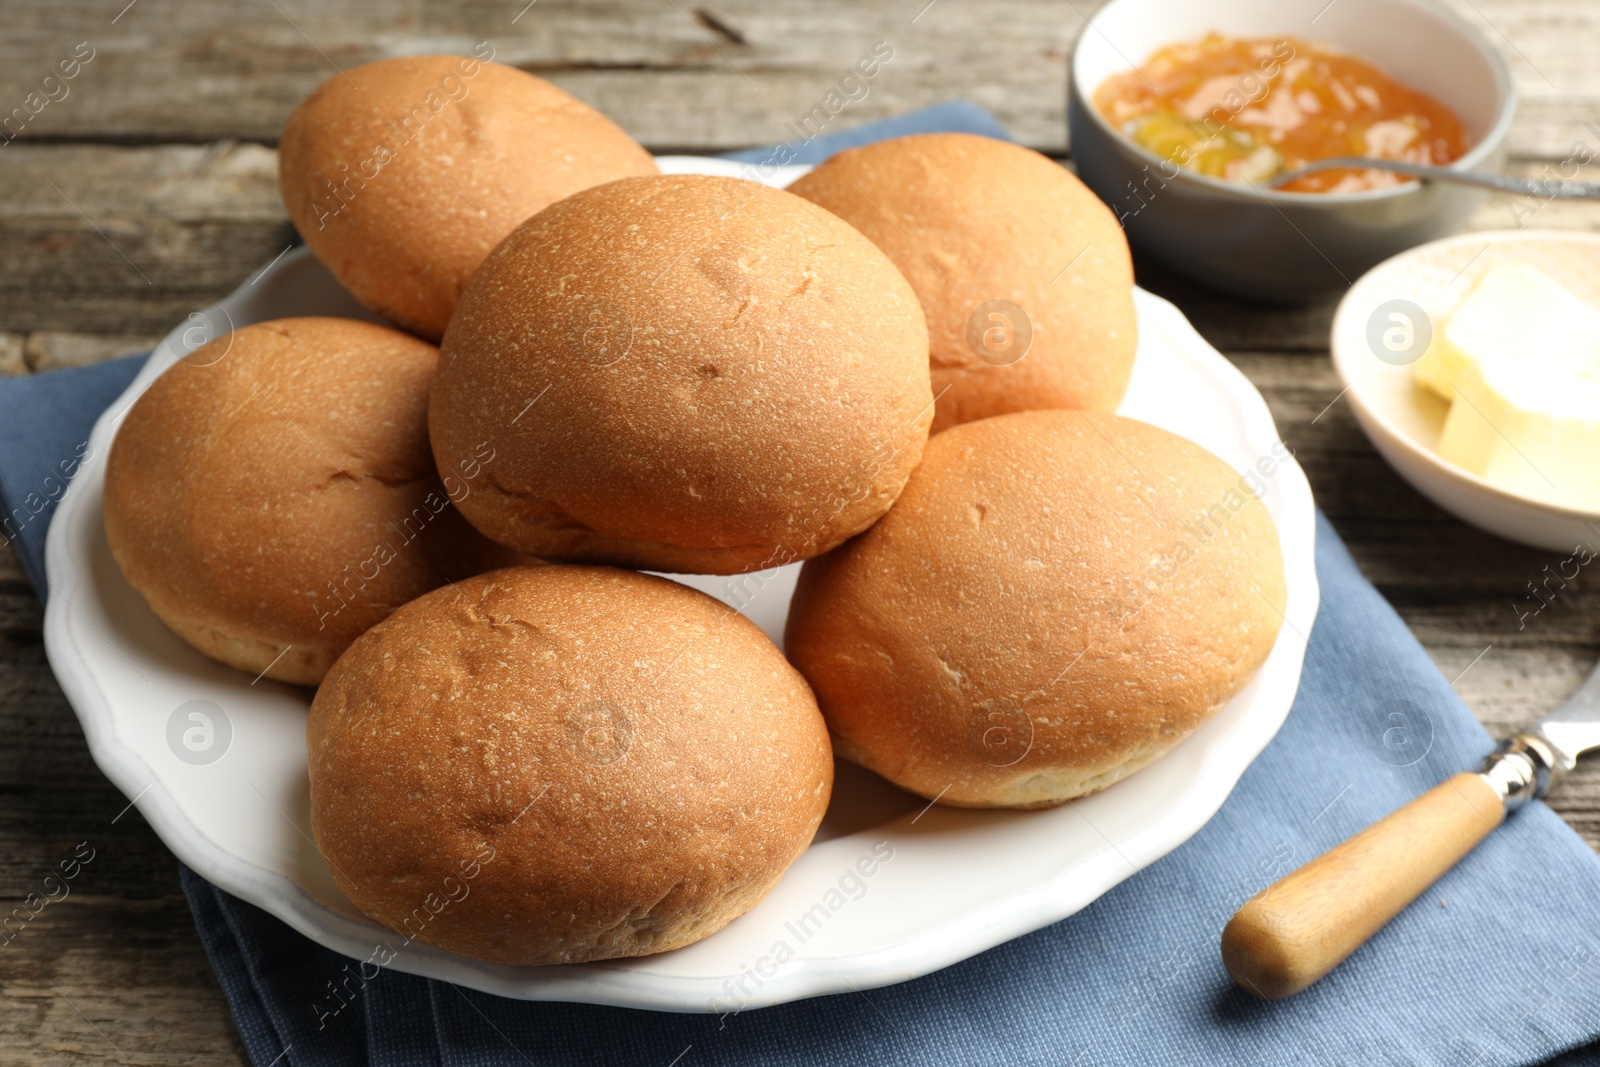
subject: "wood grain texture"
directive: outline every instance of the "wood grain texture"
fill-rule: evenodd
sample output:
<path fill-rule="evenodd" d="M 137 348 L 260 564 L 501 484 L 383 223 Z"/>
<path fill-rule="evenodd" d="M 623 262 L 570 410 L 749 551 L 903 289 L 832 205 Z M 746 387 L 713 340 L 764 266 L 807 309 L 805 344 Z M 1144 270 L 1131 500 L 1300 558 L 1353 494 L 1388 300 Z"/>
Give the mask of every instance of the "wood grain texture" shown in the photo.
<path fill-rule="evenodd" d="M 843 127 L 959 96 L 989 106 L 1023 143 L 1063 155 L 1066 55 L 1096 3 L 1062 0 L 813 0 L 804 5 L 643 0 L 401 0 L 379 4 L 349 0 L 232 0 L 206 5 L 167 0 L 62 0 L 43 6 L 0 0 L 0 117 L 22 104 L 47 69 L 88 40 L 96 51 L 63 100 L 49 103 L 0 154 L 0 376 L 135 351 L 243 282 L 294 240 L 276 192 L 274 144 L 284 117 L 307 91 L 340 68 L 378 57 L 491 42 L 501 58 L 547 77 L 605 111 L 653 149 L 710 152 L 778 140 L 876 40 L 890 41 L 896 57 L 836 122 Z M 42 653 L 42 614 L 10 548 L 0 541 L 0 910 L 10 910 L 81 840 L 98 849 L 79 886 L 0 953 L 0 1066 L 82 1062 L 242 1064 L 244 1056 L 178 890 L 174 860 L 134 810 L 111 823 L 126 802 L 96 769 Z M 1521 628 L 1511 605 L 1550 558 L 1467 528 L 1415 494 L 1373 453 L 1342 400 L 1325 352 L 1334 303 L 1270 309 L 1209 296 L 1140 263 L 1140 282 L 1170 298 L 1258 385 L 1350 551 L 1496 737 L 1561 701 L 1600 652 L 1600 579 L 1588 572 Z M 1600 120 L 1600 0 L 1447 0 L 1507 55 L 1523 102 L 1510 140 L 1517 172 L 1538 174 L 1580 139 L 1600 145 L 1584 124 Z M 1500 197 L 1486 203 L 1474 226 L 1600 229 L 1600 206 L 1551 202 L 1531 216 Z M 1551 806 L 1600 850 L 1600 762 L 1591 761 L 1563 783 Z M 1570 1062 L 1594 1062 L 1599 1048 L 1574 1054 Z"/>
<path fill-rule="evenodd" d="M 229 293 L 290 245 L 296 238 L 277 195 L 275 151 L 261 145 L 235 142 L 162 146 L 36 145 L 18 143 L 5 148 L 0 178 L 0 330 L 156 336 Z M 1149 263 L 1138 263 L 1140 283 L 1179 304 L 1206 338 L 1224 352 L 1272 351 L 1325 352 L 1335 301 L 1284 307 L 1243 303 L 1204 292 Z M 1472 220 L 1473 229 L 1514 229 L 1518 220 L 1542 228 L 1600 231 L 1600 208 L 1593 203 L 1549 202 L 1531 214 L 1514 197 L 1490 196 Z M 1521 161 L 1509 169 L 1521 174 L 1541 175 L 1547 164 Z M 0 342 L 0 374 L 6 371 L 6 346 Z"/>
<path fill-rule="evenodd" d="M 1221 950 L 1225 968 L 1240 987 L 1264 999 L 1276 1000 L 1297 994 L 1327 974 L 1444 874 L 1504 821 L 1504 810 L 1497 794 L 1485 778 L 1473 772 L 1460 772 L 1269 886 L 1241 907 L 1222 932 Z"/>
<path fill-rule="evenodd" d="M 19 133 L 28 140 L 207 141 L 234 137 L 271 143 L 292 107 L 323 79 L 364 61 L 418 51 L 468 51 L 477 41 L 490 41 L 498 59 L 542 75 L 604 111 L 647 145 L 717 151 L 781 138 L 783 123 L 807 111 L 875 40 L 890 41 L 897 53 L 866 99 L 850 107 L 850 121 L 876 118 L 957 96 L 993 109 L 1022 142 L 1053 153 L 1065 151 L 1066 57 L 1099 2 L 1003 0 L 813 0 L 801 6 L 751 0 L 666 4 L 650 0 L 542 0 L 525 8 L 525 0 L 408 0 L 376 6 L 355 0 L 231 0 L 202 6 L 175 0 L 140 0 L 112 22 L 122 4 L 95 0 L 64 0 L 40 7 L 12 3 L 0 52 L 0 101 L 7 110 L 22 103 L 49 70 L 86 41 L 95 51 L 62 100 L 47 104 Z M 1578 128 L 1600 109 L 1600 68 L 1572 45 L 1595 31 L 1596 15 L 1587 0 L 1449 0 L 1450 6 L 1507 55 L 1523 105 L 1510 147 L 1519 157 L 1562 158 Z"/>
<path fill-rule="evenodd" d="M 0 1067 L 27 1067 L 96 1062 L 111 1064 L 241 1065 L 249 1062 L 193 928 L 186 901 L 178 894 L 143 901 L 77 893 L 48 907 L 0 953 Z M 81 875 L 86 884 L 92 876 L 93 863 Z"/>
<path fill-rule="evenodd" d="M 258 144 L 225 143 L 131 148 L 106 146 L 13 144 L 6 147 L 0 178 L 0 307 L 7 309 L 0 329 L 25 332 L 45 330 L 79 333 L 159 335 L 239 285 L 291 243 L 295 236 L 277 194 L 275 152 Z"/>

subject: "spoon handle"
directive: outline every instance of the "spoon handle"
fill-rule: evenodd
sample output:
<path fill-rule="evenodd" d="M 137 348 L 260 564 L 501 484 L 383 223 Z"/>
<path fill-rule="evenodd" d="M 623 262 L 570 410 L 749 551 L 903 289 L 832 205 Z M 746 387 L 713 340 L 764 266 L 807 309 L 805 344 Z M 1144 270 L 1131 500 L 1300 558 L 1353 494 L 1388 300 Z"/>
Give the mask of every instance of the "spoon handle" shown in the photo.
<path fill-rule="evenodd" d="M 1502 822 L 1506 811 L 1499 790 L 1484 773 L 1459 773 L 1278 881 L 1242 906 L 1221 934 L 1223 965 L 1241 988 L 1267 1000 L 1291 996 L 1326 975 L 1431 885 Z"/>
<path fill-rule="evenodd" d="M 1277 176 L 1266 183 L 1269 188 L 1276 188 L 1303 176 L 1330 169 L 1377 169 L 1419 178 L 1468 185 L 1545 199 L 1600 199 L 1600 183 L 1571 181 L 1482 173 L 1394 160 L 1359 157 L 1338 157 L 1318 161 Z"/>

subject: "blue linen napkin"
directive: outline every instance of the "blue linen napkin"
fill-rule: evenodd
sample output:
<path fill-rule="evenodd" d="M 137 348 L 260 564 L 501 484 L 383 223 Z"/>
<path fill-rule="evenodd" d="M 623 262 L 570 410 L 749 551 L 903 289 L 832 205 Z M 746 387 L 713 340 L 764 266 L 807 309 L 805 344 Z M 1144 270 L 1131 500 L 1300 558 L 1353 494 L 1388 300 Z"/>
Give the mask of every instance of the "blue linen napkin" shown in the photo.
<path fill-rule="evenodd" d="M 1392 610 L 1360 574 L 1331 526 L 1319 514 L 1316 563 L 1323 597 L 1296 703 L 1283 729 L 1245 774 L 1220 812 L 1190 841 L 1070 918 L 933 974 L 893 987 L 827 997 L 725 1017 L 676 1015 L 582 1005 L 517 1002 L 399 973 L 359 974 L 357 963 L 325 950 L 179 866 L 196 925 L 256 1067 L 370 1062 L 381 1065 L 578 1064 L 743 1065 L 1254 1064 L 1317 1063 L 1493 1065 L 1535 1063 L 1600 1035 L 1600 860 L 1541 802 L 1521 811 L 1331 976 L 1287 1002 L 1264 1003 L 1234 990 L 1220 963 L 1217 937 L 1233 910 L 1264 885 L 1483 756 L 1491 742 Z M 83 369 L 0 381 L 0 495 L 5 515 L 25 515 L 8 530 L 42 594 L 44 534 L 60 483 L 94 420 L 131 379 L 140 362 L 134 357 Z M 917 129 L 960 129 L 1004 137 L 995 120 L 970 105 L 951 105 L 850 132 L 853 144 Z M 797 149 L 796 162 L 822 158 L 838 144 L 821 137 Z"/>

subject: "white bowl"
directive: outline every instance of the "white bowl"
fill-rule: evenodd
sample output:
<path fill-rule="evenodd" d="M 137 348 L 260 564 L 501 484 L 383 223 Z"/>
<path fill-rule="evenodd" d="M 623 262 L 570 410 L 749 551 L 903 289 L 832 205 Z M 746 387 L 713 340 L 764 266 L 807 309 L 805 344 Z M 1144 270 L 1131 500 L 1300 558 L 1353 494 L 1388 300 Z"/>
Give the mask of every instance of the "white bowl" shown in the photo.
<path fill-rule="evenodd" d="M 1437 241 L 1404 252 L 1375 267 L 1352 287 L 1336 310 L 1331 339 L 1333 363 L 1359 424 L 1384 458 L 1417 490 L 1460 519 L 1507 539 L 1552 551 L 1571 552 L 1577 544 L 1600 544 L 1600 512 L 1569 508 L 1502 488 L 1443 459 L 1436 451 L 1448 407 L 1443 400 L 1414 384 L 1412 364 L 1395 364 L 1376 355 L 1368 340 L 1368 323 L 1381 306 L 1398 299 L 1412 302 L 1427 314 L 1430 330 L 1438 327 L 1493 262 L 1519 260 L 1545 271 L 1583 300 L 1600 307 L 1600 234 L 1531 230 L 1470 233 Z"/>
<path fill-rule="evenodd" d="M 216 332 L 271 318 L 311 314 L 369 317 L 305 249 L 297 249 L 168 336 L 126 392 L 96 423 L 88 453 L 51 523 L 46 554 L 52 593 L 46 612 L 45 643 L 52 667 L 83 725 L 93 757 L 177 856 L 212 883 L 276 916 L 323 946 L 360 960 L 383 961 L 380 945 L 398 952 L 387 966 L 505 996 L 693 1012 L 750 1008 L 905 981 L 1062 919 L 1188 839 L 1217 811 L 1245 769 L 1280 728 L 1293 702 L 1318 601 L 1314 556 L 1315 516 L 1309 485 L 1293 459 L 1278 462 L 1263 494 L 1282 543 L 1288 590 L 1285 625 L 1261 672 L 1211 720 L 1157 762 L 1100 793 L 1047 812 L 936 809 L 861 769 L 842 763 L 829 810 L 814 843 L 758 906 L 706 940 L 662 955 L 581 965 L 520 968 L 489 964 L 401 938 L 366 918 L 340 893 L 310 838 L 305 740 L 306 690 L 250 677 L 202 657 L 163 626 L 123 578 L 105 543 L 101 505 L 106 451 L 129 406 L 155 377 Z M 1171 303 L 1136 290 L 1140 349 L 1123 412 L 1189 437 L 1243 472 L 1280 444 L 1268 407 L 1244 376 L 1200 337 Z M 797 566 L 791 564 L 752 595 L 733 578 L 672 576 L 738 606 L 779 643 Z M 232 741 L 208 763 L 180 758 L 168 731 L 182 708 L 200 699 L 221 710 Z M 764 173 L 724 161 L 668 157 L 662 170 L 751 176 L 784 185 L 798 170 Z M 860 891 L 840 898 L 841 878 L 877 847 L 894 850 Z M 821 905 L 831 909 L 826 926 L 801 941 L 788 925 Z M 764 977 L 746 996 L 729 991 L 753 969 Z M 773 947 L 787 941 L 795 957 L 771 969 Z"/>

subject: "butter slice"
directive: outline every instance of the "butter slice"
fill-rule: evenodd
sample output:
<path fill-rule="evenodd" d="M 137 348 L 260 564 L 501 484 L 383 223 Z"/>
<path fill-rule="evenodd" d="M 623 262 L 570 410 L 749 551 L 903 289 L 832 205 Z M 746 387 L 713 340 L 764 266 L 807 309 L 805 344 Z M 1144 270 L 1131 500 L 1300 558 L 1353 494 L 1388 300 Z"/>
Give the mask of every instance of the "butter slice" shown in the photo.
<path fill-rule="evenodd" d="M 1534 267 L 1519 262 L 1493 265 L 1452 316 L 1415 369 L 1416 379 L 1452 402 L 1438 449 L 1443 458 L 1510 491 L 1580 510 L 1600 510 L 1600 313 Z"/>

